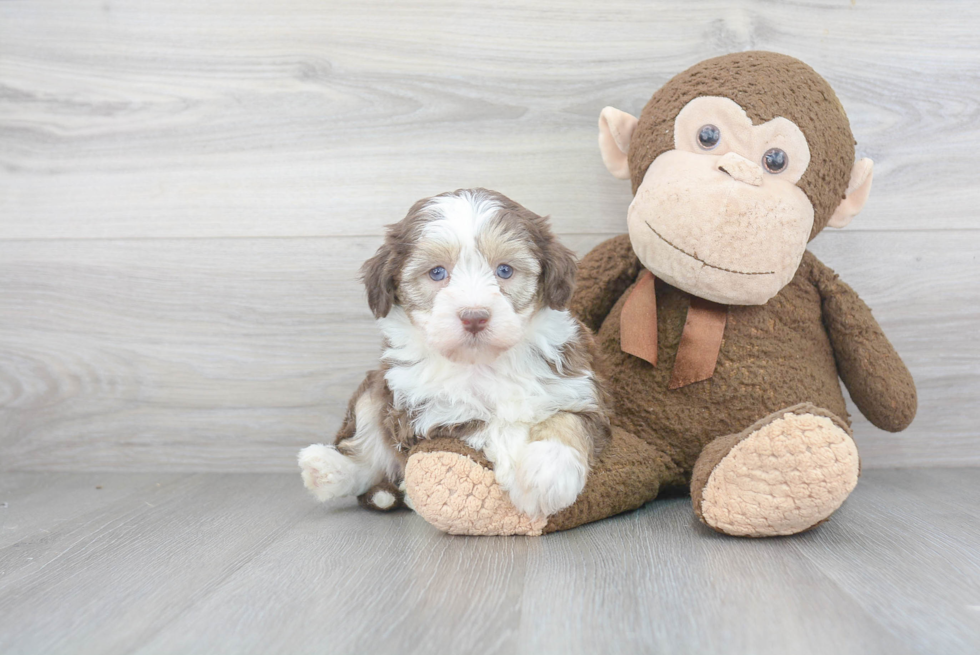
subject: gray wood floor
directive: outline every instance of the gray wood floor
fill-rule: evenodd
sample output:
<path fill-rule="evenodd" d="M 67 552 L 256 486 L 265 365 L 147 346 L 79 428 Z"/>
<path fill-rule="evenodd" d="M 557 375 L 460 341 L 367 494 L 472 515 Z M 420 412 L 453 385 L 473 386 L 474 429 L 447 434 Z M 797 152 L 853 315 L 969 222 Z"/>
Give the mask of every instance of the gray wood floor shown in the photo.
<path fill-rule="evenodd" d="M 980 475 L 977 469 L 868 470 L 853 496 L 831 522 L 797 538 L 742 540 L 720 536 L 697 524 L 686 499 L 660 500 L 637 512 L 565 533 L 539 538 L 466 538 L 441 535 L 409 511 L 379 516 L 348 502 L 321 507 L 304 495 L 296 474 L 230 474 L 8 473 L 0 476 L 0 653 L 551 653 L 889 653 L 976 653 L 980 648 Z"/>

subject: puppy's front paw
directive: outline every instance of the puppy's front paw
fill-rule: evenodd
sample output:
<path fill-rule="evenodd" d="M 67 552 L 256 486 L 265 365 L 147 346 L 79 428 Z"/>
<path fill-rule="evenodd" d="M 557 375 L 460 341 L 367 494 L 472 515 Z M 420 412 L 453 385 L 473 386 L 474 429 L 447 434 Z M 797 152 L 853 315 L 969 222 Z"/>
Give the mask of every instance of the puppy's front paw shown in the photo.
<path fill-rule="evenodd" d="M 333 446 L 326 446 L 322 444 L 313 444 L 299 451 L 298 461 L 305 487 L 321 502 L 351 494 L 356 475 L 356 464 Z"/>
<path fill-rule="evenodd" d="M 521 511 L 534 518 L 540 518 L 552 515 L 572 504 L 585 486 L 588 470 L 587 463 L 578 451 L 557 441 L 543 440 L 530 443 L 526 448 L 516 466 L 514 483 L 509 486 L 509 494 L 514 505 Z"/>

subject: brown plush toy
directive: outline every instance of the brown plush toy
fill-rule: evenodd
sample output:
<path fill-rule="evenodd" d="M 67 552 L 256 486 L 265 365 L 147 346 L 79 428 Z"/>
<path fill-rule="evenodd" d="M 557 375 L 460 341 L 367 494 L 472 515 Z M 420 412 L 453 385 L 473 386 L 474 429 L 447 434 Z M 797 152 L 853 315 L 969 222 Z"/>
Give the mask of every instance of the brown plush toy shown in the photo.
<path fill-rule="evenodd" d="M 632 181 L 634 197 L 627 214 L 629 233 L 600 244 L 582 260 L 571 308 L 597 335 L 599 366 L 614 400 L 613 435 L 577 502 L 540 525 L 527 522 L 502 498 L 484 457 L 446 439 L 424 442 L 411 453 L 406 470 L 407 496 L 418 512 L 437 527 L 451 533 L 486 534 L 485 525 L 509 526 L 494 532 L 533 534 L 565 529 L 638 507 L 669 488 L 689 489 L 697 516 L 710 527 L 727 534 L 756 537 L 799 533 L 827 520 L 856 486 L 860 465 L 839 380 L 843 380 L 858 408 L 876 427 L 899 432 L 911 423 L 918 406 L 913 379 L 868 309 L 855 292 L 805 248 L 825 226 L 843 227 L 862 209 L 871 187 L 872 162 L 854 159 L 854 141 L 845 112 L 830 86 L 812 68 L 793 58 L 768 52 L 745 52 L 707 60 L 676 76 L 655 93 L 638 119 L 610 107 L 602 111 L 599 142 L 605 164 L 615 176 Z"/>

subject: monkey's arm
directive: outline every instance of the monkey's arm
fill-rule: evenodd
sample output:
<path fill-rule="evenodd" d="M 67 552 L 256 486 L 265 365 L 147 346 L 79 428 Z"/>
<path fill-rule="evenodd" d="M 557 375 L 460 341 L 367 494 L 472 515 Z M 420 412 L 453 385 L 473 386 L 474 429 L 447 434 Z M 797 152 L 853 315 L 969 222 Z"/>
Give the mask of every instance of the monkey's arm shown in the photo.
<path fill-rule="evenodd" d="M 835 355 L 838 371 L 853 400 L 862 413 L 876 426 L 887 431 L 896 432 L 903 430 L 913 421 L 917 407 L 917 394 L 912 376 L 887 338 L 868 307 L 851 287 L 839 279 L 832 270 L 807 252 L 814 265 L 811 270 L 812 279 L 822 297 L 822 315 Z"/>
<path fill-rule="evenodd" d="M 593 331 L 597 331 L 616 302 L 636 279 L 642 266 L 634 252 L 628 235 L 624 234 L 610 239 L 593 248 L 578 264 L 576 286 L 569 308 L 571 312 Z"/>

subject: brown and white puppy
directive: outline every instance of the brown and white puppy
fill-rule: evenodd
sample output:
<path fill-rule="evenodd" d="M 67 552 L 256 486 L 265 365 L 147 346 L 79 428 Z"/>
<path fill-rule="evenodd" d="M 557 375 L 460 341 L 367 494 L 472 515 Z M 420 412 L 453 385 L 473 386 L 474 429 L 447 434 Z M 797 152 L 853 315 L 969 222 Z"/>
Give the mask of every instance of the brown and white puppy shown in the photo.
<path fill-rule="evenodd" d="M 518 509 L 535 518 L 550 515 L 572 504 L 585 485 L 590 464 L 609 435 L 604 393 L 592 369 L 592 336 L 566 309 L 573 290 L 576 266 L 573 254 L 556 240 L 546 220 L 496 192 L 473 188 L 444 194 L 417 202 L 402 221 L 388 227 L 384 244 L 362 269 L 370 305 L 385 339 L 380 371 L 372 371 L 356 393 L 334 446 L 312 445 L 300 451 L 299 461 L 305 486 L 321 501 L 341 496 L 372 494 L 367 504 L 384 509 L 398 501 L 391 489 L 402 482 L 407 449 L 420 439 L 452 434 L 483 453 L 494 465 L 495 476 Z"/>

